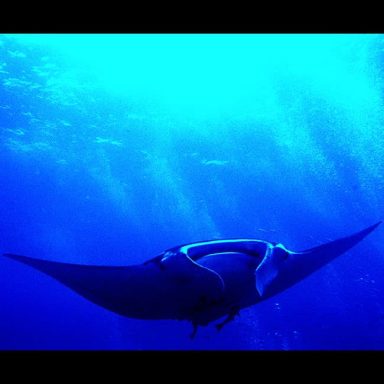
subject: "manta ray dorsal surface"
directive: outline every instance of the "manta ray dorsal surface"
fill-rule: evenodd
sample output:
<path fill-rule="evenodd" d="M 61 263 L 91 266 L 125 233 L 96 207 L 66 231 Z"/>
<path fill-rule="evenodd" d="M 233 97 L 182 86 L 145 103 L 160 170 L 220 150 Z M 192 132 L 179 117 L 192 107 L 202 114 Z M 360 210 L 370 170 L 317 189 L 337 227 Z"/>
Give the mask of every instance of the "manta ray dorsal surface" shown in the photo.
<path fill-rule="evenodd" d="M 218 325 L 218 329 L 233 319 L 240 309 L 256 304 L 285 290 L 316 271 L 353 247 L 376 229 L 381 221 L 353 234 L 301 252 L 295 252 L 287 249 L 282 245 L 256 239 L 228 239 L 203 241 L 174 247 L 141 264 L 121 266 L 103 266 L 74 264 L 38 259 L 12 254 L 4 254 L 9 258 L 30 266 L 52 277 L 90 301 L 109 310 L 124 316 L 141 319 L 173 319 L 190 321 L 194 326 L 205 325 L 226 316 L 225 320 Z"/>

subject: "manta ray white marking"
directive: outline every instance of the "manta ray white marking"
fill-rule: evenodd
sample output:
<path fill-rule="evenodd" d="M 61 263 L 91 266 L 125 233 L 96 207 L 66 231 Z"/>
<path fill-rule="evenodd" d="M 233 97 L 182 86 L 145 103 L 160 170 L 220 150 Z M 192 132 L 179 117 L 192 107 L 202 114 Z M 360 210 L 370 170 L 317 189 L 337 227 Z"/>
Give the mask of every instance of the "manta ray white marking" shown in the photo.
<path fill-rule="evenodd" d="M 265 242 L 266 241 L 251 239 L 230 239 L 226 240 L 213 240 L 193 243 L 180 247 L 180 251 L 183 253 L 187 254 L 189 249 L 196 247 L 210 245 L 215 245 L 236 244 L 241 244 L 245 242 L 247 242 L 257 244 L 264 244 Z"/>

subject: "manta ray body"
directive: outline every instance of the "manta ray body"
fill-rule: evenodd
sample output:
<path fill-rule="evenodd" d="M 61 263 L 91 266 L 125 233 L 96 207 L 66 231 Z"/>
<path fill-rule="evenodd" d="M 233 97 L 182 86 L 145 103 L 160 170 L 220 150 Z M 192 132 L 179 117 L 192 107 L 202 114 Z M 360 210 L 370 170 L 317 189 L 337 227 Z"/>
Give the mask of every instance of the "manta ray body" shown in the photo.
<path fill-rule="evenodd" d="M 5 256 L 28 265 L 52 277 L 92 302 L 123 316 L 140 319 L 170 319 L 191 321 L 194 328 L 191 337 L 195 335 L 198 326 L 204 326 L 223 317 L 224 321 L 215 325 L 219 329 L 234 318 L 240 309 L 251 306 L 283 291 L 311 274 L 357 244 L 378 227 L 379 222 L 349 236 L 300 252 L 289 251 L 282 244 L 253 239 L 230 239 L 203 241 L 174 247 L 141 264 L 125 266 L 103 266 L 72 264 L 38 259 L 12 254 L 5 254 Z"/>

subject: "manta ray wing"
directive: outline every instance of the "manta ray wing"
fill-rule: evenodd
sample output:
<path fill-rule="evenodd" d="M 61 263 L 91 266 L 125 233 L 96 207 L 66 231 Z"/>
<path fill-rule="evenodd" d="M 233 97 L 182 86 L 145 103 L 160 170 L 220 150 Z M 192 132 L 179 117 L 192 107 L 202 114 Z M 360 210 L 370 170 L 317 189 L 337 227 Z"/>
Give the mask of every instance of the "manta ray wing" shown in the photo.
<path fill-rule="evenodd" d="M 155 263 L 127 266 L 101 266 L 72 264 L 38 259 L 12 254 L 5 254 L 6 257 L 16 260 L 32 267 L 52 277 L 92 302 L 110 310 L 125 316 L 143 319 L 188 319 L 200 305 L 201 300 L 217 300 L 223 291 L 222 281 L 216 274 L 205 268 L 201 267 L 183 255 L 168 262 L 164 269 Z"/>

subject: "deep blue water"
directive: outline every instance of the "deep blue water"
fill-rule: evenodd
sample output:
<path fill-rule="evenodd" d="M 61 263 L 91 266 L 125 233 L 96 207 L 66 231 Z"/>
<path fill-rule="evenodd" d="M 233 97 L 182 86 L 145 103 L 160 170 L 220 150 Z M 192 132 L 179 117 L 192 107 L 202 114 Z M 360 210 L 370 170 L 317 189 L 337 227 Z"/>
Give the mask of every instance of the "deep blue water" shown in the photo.
<path fill-rule="evenodd" d="M 0 253 L 9 252 L 52 260 L 90 264 L 119 265 L 140 263 L 175 245 L 213 238 L 248 237 L 281 242 L 289 249 L 302 250 L 354 232 L 384 218 L 383 35 L 99 35 L 0 36 Z M 307 279 L 274 298 L 241 311 L 241 316 L 218 333 L 212 325 L 201 329 L 193 341 L 188 338 L 192 326 L 186 322 L 129 320 L 92 304 L 49 277 L 16 262 L 0 257 L 0 349 L 314 349 L 384 349 L 384 231 L 381 227 L 359 245 Z"/>

